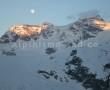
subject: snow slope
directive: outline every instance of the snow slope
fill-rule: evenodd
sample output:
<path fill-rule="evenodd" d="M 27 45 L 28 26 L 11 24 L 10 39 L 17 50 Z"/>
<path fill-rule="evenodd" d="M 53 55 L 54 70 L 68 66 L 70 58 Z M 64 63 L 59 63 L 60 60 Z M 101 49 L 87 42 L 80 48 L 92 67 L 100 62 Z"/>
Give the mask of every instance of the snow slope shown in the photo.
<path fill-rule="evenodd" d="M 80 19 L 74 23 L 64 26 L 51 26 L 46 30 L 39 35 L 37 36 L 37 40 L 33 39 L 35 38 L 31 36 L 29 40 L 18 37 L 19 38 L 15 39 L 16 34 L 10 33 L 9 31 L 4 34 L 8 36 L 2 36 L 0 42 L 0 90 L 85 90 L 87 89 L 82 86 L 83 82 L 78 83 L 77 79 L 72 80 L 65 72 L 65 70 L 67 70 L 65 63 L 70 61 L 70 60 L 74 57 L 70 55 L 72 51 L 73 50 L 77 50 L 77 56 L 81 58 L 83 62 L 82 61 L 82 65 L 87 66 L 85 67 L 89 68 L 89 72 L 97 74 L 97 79 L 105 79 L 108 73 L 108 70 L 107 72 L 103 70 L 103 66 L 108 63 L 110 63 L 110 48 L 109 50 L 110 42 L 110 31 L 104 31 L 92 24 L 91 18 L 87 18 L 80 20 Z"/>

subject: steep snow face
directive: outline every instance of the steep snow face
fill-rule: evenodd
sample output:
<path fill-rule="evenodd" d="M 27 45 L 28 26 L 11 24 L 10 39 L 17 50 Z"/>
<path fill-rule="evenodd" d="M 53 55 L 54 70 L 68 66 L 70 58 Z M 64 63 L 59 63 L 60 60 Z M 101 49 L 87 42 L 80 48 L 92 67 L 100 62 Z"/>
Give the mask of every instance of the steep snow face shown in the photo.
<path fill-rule="evenodd" d="M 39 34 L 34 35 L 30 37 L 21 37 L 15 33 L 7 31 L 1 38 L 0 43 L 0 73 L 1 71 L 0 78 L 0 89 L 7 90 L 37 90 L 35 89 L 42 90 L 86 90 L 88 85 L 90 84 L 89 88 L 91 88 L 94 90 L 92 86 L 94 86 L 93 83 L 97 85 L 95 81 L 99 82 L 100 81 L 105 84 L 105 82 L 100 80 L 105 80 L 105 77 L 108 75 L 109 71 L 104 71 L 103 66 L 108 63 L 110 63 L 109 58 L 110 60 L 110 49 L 109 51 L 110 42 L 109 44 L 110 38 L 110 32 L 108 31 L 104 31 L 101 29 L 96 27 L 90 18 L 86 18 L 84 19 L 80 19 L 76 22 L 65 26 L 54 26 L 50 24 L 48 24 L 48 28 L 41 33 Z M 94 81 L 91 86 L 91 82 L 86 85 L 87 82 L 89 78 L 89 81 Z M 100 87 L 99 83 L 96 88 Z M 77 59 L 77 62 L 72 61 Z M 83 70 L 83 74 L 81 71 L 79 70 Z M 88 78 L 84 78 L 87 77 L 88 75 Z M 79 82 L 81 83 L 76 83 Z"/>
<path fill-rule="evenodd" d="M 30 47 L 26 46 L 23 48 L 15 48 L 15 45 L 9 44 L 8 45 L 4 44 L 0 45 L 1 50 L 0 63 L 0 72 L 2 72 L 0 75 L 0 80 L 1 86 L 0 84 L 0 89 L 9 90 L 11 87 L 11 90 L 18 90 L 22 88 L 22 89 L 31 90 L 41 89 L 42 90 L 52 90 L 50 89 L 59 90 L 57 89 L 64 90 L 74 90 L 72 89 L 79 90 L 87 90 L 82 86 L 83 82 L 77 83 L 79 81 L 75 80 L 77 79 L 73 80 L 66 74 L 65 75 L 65 71 L 68 67 L 65 66 L 65 63 L 70 61 L 73 57 L 71 55 L 71 51 L 73 50 L 77 50 L 77 56 L 81 58 L 82 60 L 82 65 L 87 66 L 85 67 L 89 68 L 89 72 L 97 75 L 97 79 L 105 79 L 106 75 L 107 75 L 108 71 L 104 71 L 103 66 L 104 65 L 108 63 L 110 63 L 109 59 L 110 57 L 110 49 L 109 51 L 110 42 L 109 44 L 110 38 L 110 34 L 109 30 L 108 32 L 105 31 L 100 33 L 95 37 L 84 41 L 82 41 L 82 47 L 80 44 L 79 47 L 73 48 L 75 47 L 64 47 L 66 46 L 62 44 L 62 46 L 60 47 L 50 47 L 46 46 L 36 47 Z M 45 44 L 49 44 L 47 43 L 51 41 L 55 42 L 54 39 L 50 40 L 50 39 L 40 39 L 36 41 L 36 43 L 41 42 L 45 42 Z M 74 68 L 76 66 L 71 66 L 71 68 Z M 14 48 L 9 48 L 12 47 Z"/>
<path fill-rule="evenodd" d="M 104 71 L 104 65 L 108 63 L 110 63 L 110 50 L 109 45 L 110 47 L 110 41 L 109 43 L 110 39 L 110 31 L 105 31 L 101 32 L 100 34 L 98 34 L 96 38 L 92 38 L 87 40 L 83 42 L 82 43 L 82 47 L 80 48 L 78 48 L 78 56 L 79 56 L 84 60 L 83 64 L 91 69 L 90 70 L 90 71 L 97 74 L 97 78 L 104 78 L 107 74 L 108 73 L 110 72 L 108 71 Z"/>

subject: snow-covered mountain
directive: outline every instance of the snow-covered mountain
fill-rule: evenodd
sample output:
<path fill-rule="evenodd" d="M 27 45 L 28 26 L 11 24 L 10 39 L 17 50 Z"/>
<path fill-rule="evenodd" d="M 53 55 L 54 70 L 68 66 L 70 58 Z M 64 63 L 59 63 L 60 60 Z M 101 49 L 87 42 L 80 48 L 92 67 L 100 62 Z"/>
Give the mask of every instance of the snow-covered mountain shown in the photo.
<path fill-rule="evenodd" d="M 104 18 L 103 20 L 98 14 L 97 16 L 95 16 L 84 18 L 79 18 L 79 20 L 73 23 L 63 26 L 55 26 L 52 24 L 48 23 L 44 23 L 40 25 L 15 25 L 10 28 L 0 39 L 0 89 L 3 90 L 88 90 L 109 90 L 110 78 L 109 74 L 110 64 L 110 30 L 106 31 L 94 23 L 94 20 L 98 20 L 104 22 Z"/>

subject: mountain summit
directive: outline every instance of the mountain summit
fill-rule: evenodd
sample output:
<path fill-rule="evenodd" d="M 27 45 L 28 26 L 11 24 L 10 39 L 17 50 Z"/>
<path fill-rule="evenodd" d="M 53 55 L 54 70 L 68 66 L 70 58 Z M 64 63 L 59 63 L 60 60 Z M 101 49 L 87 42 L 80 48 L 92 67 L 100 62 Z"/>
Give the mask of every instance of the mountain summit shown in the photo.
<path fill-rule="evenodd" d="M 47 38 L 49 36 L 54 36 L 57 32 L 57 36 L 61 37 L 62 37 L 62 36 L 65 32 L 65 34 L 68 39 L 70 35 L 72 37 L 70 38 L 75 38 L 73 37 L 77 36 L 77 40 L 79 38 L 85 39 L 83 38 L 87 39 L 87 38 L 96 36 L 96 35 L 99 31 L 103 31 L 104 28 L 101 28 L 98 24 L 99 22 L 98 22 L 100 19 L 100 22 L 105 22 L 104 21 L 99 15 L 96 16 L 84 18 L 79 18 L 79 20 L 73 23 L 63 26 L 54 26 L 53 24 L 49 23 L 45 23 L 38 25 L 25 25 L 27 24 L 21 25 L 15 25 L 10 28 L 9 31 L 6 32 L 0 39 L 0 41 L 1 43 L 16 42 L 16 40 L 20 39 L 25 40 L 36 39 L 34 40 L 38 39 L 39 36 L 44 36 L 42 37 Z M 105 28 L 107 28 L 106 26 Z M 68 33 L 69 35 L 67 35 Z M 59 37 L 55 37 L 57 38 Z M 58 33 L 59 32 L 61 33 Z M 77 33 L 79 34 L 76 34 Z"/>
<path fill-rule="evenodd" d="M 41 25 L 17 25 L 13 26 L 10 28 L 10 32 L 14 33 L 20 36 L 21 37 L 29 37 L 37 33 L 39 34 L 40 33 L 49 26 L 47 24 L 43 24 Z"/>

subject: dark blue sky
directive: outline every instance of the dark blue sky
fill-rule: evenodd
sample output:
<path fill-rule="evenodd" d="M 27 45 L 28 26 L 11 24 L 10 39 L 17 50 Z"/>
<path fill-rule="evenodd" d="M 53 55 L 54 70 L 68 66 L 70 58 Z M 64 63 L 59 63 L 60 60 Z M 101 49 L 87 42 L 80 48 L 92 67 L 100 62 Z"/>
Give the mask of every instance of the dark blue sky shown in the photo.
<path fill-rule="evenodd" d="M 10 27 L 14 24 L 36 24 L 44 22 L 50 22 L 56 25 L 64 25 L 69 23 L 77 19 L 79 14 L 83 12 L 85 12 L 91 10 L 98 10 L 103 17 L 107 20 L 110 21 L 110 17 L 109 19 L 110 14 L 109 9 L 110 11 L 110 0 L 0 0 L 0 35 L 6 31 Z M 35 14 L 30 13 L 30 10 L 33 9 L 35 10 Z M 67 17 L 68 15 L 73 16 L 73 18 L 69 20 Z"/>

